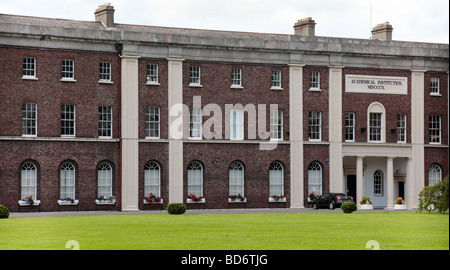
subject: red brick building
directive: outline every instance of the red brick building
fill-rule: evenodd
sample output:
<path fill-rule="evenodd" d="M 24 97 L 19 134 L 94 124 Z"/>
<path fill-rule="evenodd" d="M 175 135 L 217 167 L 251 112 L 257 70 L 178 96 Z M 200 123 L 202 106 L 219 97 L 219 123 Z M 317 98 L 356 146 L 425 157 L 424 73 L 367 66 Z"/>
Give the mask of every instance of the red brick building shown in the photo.
<path fill-rule="evenodd" d="M 370 196 L 375 207 L 392 208 L 396 197 L 403 197 L 410 208 L 417 207 L 419 193 L 423 186 L 435 184 L 449 173 L 448 44 L 436 44 L 393 41 L 391 24 L 382 24 L 374 28 L 372 40 L 319 37 L 314 35 L 315 22 L 310 18 L 298 21 L 293 35 L 261 34 L 130 25 L 114 23 L 114 7 L 105 4 L 96 11 L 96 21 L 88 22 L 6 15 L 0 15 L 0 201 L 12 211 L 73 211 L 120 210 L 125 211 L 165 209 L 170 202 L 184 202 L 190 208 L 310 208 L 309 193 L 339 192 L 352 195 L 357 203 L 364 196 Z"/>

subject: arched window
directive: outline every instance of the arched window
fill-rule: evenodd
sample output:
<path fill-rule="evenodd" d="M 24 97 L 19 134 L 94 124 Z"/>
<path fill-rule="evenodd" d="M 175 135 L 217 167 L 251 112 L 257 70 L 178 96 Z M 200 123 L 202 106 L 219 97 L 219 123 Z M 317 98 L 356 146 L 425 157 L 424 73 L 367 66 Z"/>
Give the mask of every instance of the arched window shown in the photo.
<path fill-rule="evenodd" d="M 309 165 L 308 170 L 308 194 L 310 194 L 314 192 L 314 194 L 322 194 L 322 166 L 317 162 L 313 162 Z"/>
<path fill-rule="evenodd" d="M 386 140 L 385 131 L 386 133 L 386 111 L 383 105 L 378 102 L 373 102 L 368 108 L 368 116 L 367 120 L 368 130 L 368 142 L 384 143 Z"/>
<path fill-rule="evenodd" d="M 151 161 L 146 164 L 144 172 L 144 196 L 148 196 L 151 193 L 157 197 L 161 197 L 161 170 L 160 166 L 157 162 Z"/>
<path fill-rule="evenodd" d="M 428 174 L 429 186 L 432 186 L 442 181 L 442 168 L 437 164 L 432 164 L 429 169 Z"/>
<path fill-rule="evenodd" d="M 240 194 L 243 198 L 244 196 L 244 167 L 241 162 L 235 161 L 230 165 L 229 172 L 229 195 L 238 195 Z"/>
<path fill-rule="evenodd" d="M 111 165 L 107 163 L 102 163 L 98 168 L 97 172 L 98 176 L 98 197 L 108 199 L 113 194 L 112 187 L 113 174 L 113 170 Z"/>
<path fill-rule="evenodd" d="M 23 164 L 21 168 L 21 198 L 23 201 L 27 197 L 31 196 L 35 200 L 37 196 L 37 170 L 36 166 L 32 163 L 28 162 L 28 163 Z"/>
<path fill-rule="evenodd" d="M 284 194 L 284 170 L 282 164 L 279 162 L 273 162 L 270 167 L 269 172 L 269 197 L 275 196 L 279 196 L 283 194 Z"/>
<path fill-rule="evenodd" d="M 61 179 L 60 195 L 61 199 L 66 199 L 68 198 L 75 199 L 75 167 L 73 164 L 69 163 L 64 163 L 60 168 L 60 181 Z"/>
<path fill-rule="evenodd" d="M 203 167 L 200 162 L 194 161 L 189 164 L 188 169 L 188 195 L 192 194 L 196 196 L 197 197 L 203 197 Z"/>
<path fill-rule="evenodd" d="M 383 193 L 383 173 L 379 170 L 378 170 L 374 172 L 374 178 L 373 176 L 374 182 L 374 195 L 382 195 Z"/>

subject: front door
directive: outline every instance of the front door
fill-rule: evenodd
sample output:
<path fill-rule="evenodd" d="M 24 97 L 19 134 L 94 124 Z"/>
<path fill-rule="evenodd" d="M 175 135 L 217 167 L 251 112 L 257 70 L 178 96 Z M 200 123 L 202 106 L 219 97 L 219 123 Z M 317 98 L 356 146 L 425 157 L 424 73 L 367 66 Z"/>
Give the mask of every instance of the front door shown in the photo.
<path fill-rule="evenodd" d="M 405 199 L 405 192 L 404 185 L 405 187 L 404 183 L 406 182 L 400 181 L 398 183 L 398 197 L 401 197 L 404 201 Z"/>
<path fill-rule="evenodd" d="M 354 202 L 357 202 L 356 193 L 356 175 L 347 175 L 347 195 L 353 197 Z"/>

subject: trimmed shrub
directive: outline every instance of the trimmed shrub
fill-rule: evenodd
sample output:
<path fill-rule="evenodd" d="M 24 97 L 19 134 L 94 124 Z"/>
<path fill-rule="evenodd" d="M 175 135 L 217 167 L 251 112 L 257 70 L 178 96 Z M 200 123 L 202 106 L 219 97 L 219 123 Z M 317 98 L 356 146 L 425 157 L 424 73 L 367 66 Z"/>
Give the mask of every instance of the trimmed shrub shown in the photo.
<path fill-rule="evenodd" d="M 169 214 L 174 215 L 180 215 L 185 213 L 186 211 L 186 206 L 182 203 L 170 203 L 167 210 Z"/>
<path fill-rule="evenodd" d="M 357 210 L 357 207 L 355 203 L 351 201 L 347 201 L 342 203 L 341 208 L 342 209 L 344 213 L 351 213 Z"/>
<path fill-rule="evenodd" d="M 8 208 L 2 205 L 0 205 L 0 218 L 8 218 L 10 213 Z"/>

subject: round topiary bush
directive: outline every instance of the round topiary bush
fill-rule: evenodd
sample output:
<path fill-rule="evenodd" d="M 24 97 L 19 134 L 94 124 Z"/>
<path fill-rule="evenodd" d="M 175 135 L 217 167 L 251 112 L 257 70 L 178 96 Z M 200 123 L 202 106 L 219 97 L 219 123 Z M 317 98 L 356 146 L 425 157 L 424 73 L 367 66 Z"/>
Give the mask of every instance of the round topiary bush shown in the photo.
<path fill-rule="evenodd" d="M 0 218 L 8 218 L 10 213 L 8 208 L 2 205 L 0 205 Z"/>
<path fill-rule="evenodd" d="M 170 203 L 167 210 L 169 214 L 174 215 L 180 215 L 185 213 L 186 211 L 186 206 L 182 203 Z"/>
<path fill-rule="evenodd" d="M 344 213 L 351 213 L 357 210 L 357 207 L 355 203 L 351 201 L 347 201 L 342 203 L 341 208 L 342 209 Z"/>

